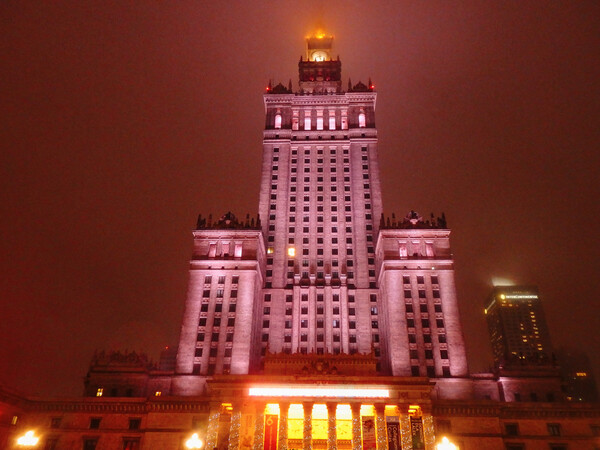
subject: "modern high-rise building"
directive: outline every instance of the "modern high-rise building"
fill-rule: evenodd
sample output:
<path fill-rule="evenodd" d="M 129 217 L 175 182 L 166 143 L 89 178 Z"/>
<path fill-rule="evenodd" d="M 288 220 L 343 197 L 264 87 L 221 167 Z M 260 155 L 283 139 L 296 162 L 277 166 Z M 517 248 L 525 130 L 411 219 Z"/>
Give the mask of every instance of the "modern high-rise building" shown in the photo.
<path fill-rule="evenodd" d="M 547 365 L 552 363 L 552 350 L 550 338 L 537 288 L 530 286 L 496 286 L 489 296 L 485 310 L 495 364 L 499 367 L 532 366 Z"/>

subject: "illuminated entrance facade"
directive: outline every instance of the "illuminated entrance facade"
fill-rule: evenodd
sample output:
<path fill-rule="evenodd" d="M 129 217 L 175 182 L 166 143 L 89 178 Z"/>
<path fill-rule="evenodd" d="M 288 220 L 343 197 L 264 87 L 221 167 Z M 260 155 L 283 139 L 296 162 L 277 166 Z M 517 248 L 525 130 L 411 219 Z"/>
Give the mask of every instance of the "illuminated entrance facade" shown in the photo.
<path fill-rule="evenodd" d="M 206 448 L 246 448 L 274 450 L 279 449 L 432 449 L 435 438 L 429 395 L 431 384 L 425 379 L 395 379 L 390 377 L 374 380 L 372 385 L 365 380 L 340 377 L 336 380 L 321 378 L 321 384 L 314 379 L 308 378 L 291 382 L 280 377 L 247 377 L 217 377 L 209 383 L 210 391 L 218 392 L 220 399 L 235 399 L 220 402 L 216 399 L 211 405 L 206 435 Z"/>

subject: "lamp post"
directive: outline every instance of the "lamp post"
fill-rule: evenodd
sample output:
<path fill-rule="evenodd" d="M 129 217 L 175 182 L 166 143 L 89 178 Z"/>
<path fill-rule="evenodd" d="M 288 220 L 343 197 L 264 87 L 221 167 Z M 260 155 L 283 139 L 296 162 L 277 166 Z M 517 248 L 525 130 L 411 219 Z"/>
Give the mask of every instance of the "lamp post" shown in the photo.
<path fill-rule="evenodd" d="M 436 445 L 436 450 L 458 450 L 457 446 L 451 442 L 449 440 L 447 437 L 442 437 L 442 438 L 441 442 Z"/>
<path fill-rule="evenodd" d="M 186 448 L 191 449 L 198 449 L 202 448 L 203 443 L 201 439 L 199 439 L 198 434 L 194 433 L 185 443 Z"/>
<path fill-rule="evenodd" d="M 36 436 L 35 437 L 35 432 L 33 430 L 29 430 L 23 435 L 18 438 L 17 439 L 17 445 L 18 447 L 22 447 L 31 448 L 37 446 L 38 443 L 40 438 Z"/>

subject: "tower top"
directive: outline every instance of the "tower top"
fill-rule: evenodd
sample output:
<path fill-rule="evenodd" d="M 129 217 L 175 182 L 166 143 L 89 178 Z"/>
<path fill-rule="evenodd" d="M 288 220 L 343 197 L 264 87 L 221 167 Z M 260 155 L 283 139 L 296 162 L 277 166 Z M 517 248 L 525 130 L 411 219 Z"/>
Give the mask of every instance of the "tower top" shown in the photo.
<path fill-rule="evenodd" d="M 341 89 L 341 62 L 338 57 L 335 61 L 332 56 L 333 42 L 333 36 L 320 32 L 306 39 L 306 59 L 300 57 L 299 68 L 299 73 L 300 89 L 302 93 L 313 93 L 318 94 L 339 92 Z"/>
<path fill-rule="evenodd" d="M 307 37 L 306 42 L 306 57 L 307 61 L 320 62 L 332 60 L 333 36 L 324 33 L 320 31 L 311 36 Z"/>

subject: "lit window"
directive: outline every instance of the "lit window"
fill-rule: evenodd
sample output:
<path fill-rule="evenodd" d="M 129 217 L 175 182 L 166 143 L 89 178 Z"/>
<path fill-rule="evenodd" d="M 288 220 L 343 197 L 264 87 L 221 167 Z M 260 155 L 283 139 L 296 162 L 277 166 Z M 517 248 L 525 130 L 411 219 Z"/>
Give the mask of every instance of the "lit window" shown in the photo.
<path fill-rule="evenodd" d="M 276 114 L 275 119 L 275 126 L 273 126 L 277 129 L 280 129 L 282 124 L 282 118 L 281 114 Z"/>
<path fill-rule="evenodd" d="M 359 127 L 363 128 L 366 127 L 366 117 L 364 113 L 365 112 L 361 112 L 358 117 L 359 125 Z"/>
<path fill-rule="evenodd" d="M 103 388 L 98 388 L 96 394 L 97 397 L 102 397 L 103 395 Z"/>

